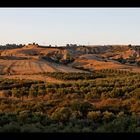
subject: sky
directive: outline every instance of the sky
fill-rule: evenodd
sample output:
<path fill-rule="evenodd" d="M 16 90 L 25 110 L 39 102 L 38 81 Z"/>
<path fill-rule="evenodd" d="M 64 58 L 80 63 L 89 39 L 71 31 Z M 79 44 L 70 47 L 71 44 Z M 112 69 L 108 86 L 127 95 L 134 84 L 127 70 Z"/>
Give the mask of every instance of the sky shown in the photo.
<path fill-rule="evenodd" d="M 25 44 L 35 42 L 41 45 L 59 45 L 57 46 L 69 44 L 86 45 L 112 45 L 117 44 L 121 45 L 125 44 L 140 45 L 140 8 L 0 8 L 0 44 L 4 45 L 8 43 Z"/>

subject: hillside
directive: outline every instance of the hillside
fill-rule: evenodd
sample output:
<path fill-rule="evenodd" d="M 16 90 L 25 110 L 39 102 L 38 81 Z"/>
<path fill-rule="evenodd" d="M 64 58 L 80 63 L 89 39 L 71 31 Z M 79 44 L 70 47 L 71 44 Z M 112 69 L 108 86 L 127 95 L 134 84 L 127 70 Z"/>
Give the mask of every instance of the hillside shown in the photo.
<path fill-rule="evenodd" d="M 67 51 L 54 48 L 41 48 L 35 45 L 27 45 L 29 46 L 25 46 L 22 48 L 15 49 L 9 50 L 11 49 L 7 50 L 1 51 L 0 62 L 0 73 L 3 74 L 8 74 L 9 72 L 12 74 L 33 74 L 47 72 L 53 72 L 57 71 L 68 72 L 82 72 L 82 70 L 75 69 L 71 67 L 65 66 L 66 65 L 56 63 L 58 59 L 59 56 L 60 58 L 60 54 L 63 58 L 61 59 L 65 59 L 66 52 Z"/>
<path fill-rule="evenodd" d="M 19 48 L 1 50 L 0 53 L 0 74 L 3 75 L 30 75 L 28 74 L 33 75 L 48 72 L 85 72 L 104 69 L 114 69 L 130 71 L 135 72 L 139 72 L 140 70 L 138 63 L 140 60 L 139 51 L 139 47 L 129 46 L 125 45 L 121 46 L 117 45 L 111 46 L 88 46 L 66 47 L 44 47 L 34 44 L 30 44 Z"/>
<path fill-rule="evenodd" d="M 22 47 L 22 48 L 9 49 L 1 50 L 0 63 L 0 117 L 1 115 L 0 124 L 0 132 L 42 132 L 83 132 L 81 133 L 90 132 L 94 133 L 99 132 L 140 132 L 140 98 L 139 94 L 140 90 L 140 70 L 139 63 L 140 59 L 139 54 L 139 48 L 132 46 L 88 46 L 66 47 L 44 47 L 30 44 Z"/>

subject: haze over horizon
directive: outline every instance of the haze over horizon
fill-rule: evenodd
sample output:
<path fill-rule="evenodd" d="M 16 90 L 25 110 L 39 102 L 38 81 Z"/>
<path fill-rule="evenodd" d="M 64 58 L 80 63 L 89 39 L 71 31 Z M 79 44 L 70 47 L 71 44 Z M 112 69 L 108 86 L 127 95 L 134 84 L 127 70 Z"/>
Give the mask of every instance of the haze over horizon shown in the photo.
<path fill-rule="evenodd" d="M 130 44 L 135 45 L 140 45 L 140 38 L 139 40 L 140 32 L 140 8 L 0 8 L 0 32 L 1 30 L 0 37 L 0 44 L 14 43 L 19 44 L 25 44 L 35 42 L 41 45 L 57 45 L 59 46 L 68 44 L 87 45 L 117 45 L 115 44 L 122 45 L 126 45 Z"/>

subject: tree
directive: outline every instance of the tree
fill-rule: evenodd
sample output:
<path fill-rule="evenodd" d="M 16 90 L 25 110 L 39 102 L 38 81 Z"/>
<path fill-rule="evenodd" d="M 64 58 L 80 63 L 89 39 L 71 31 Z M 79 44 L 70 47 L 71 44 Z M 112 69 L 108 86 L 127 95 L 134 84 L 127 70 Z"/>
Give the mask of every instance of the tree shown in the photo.
<path fill-rule="evenodd" d="M 66 55 L 66 59 L 69 63 L 70 62 L 74 60 L 70 53 L 67 53 Z"/>
<path fill-rule="evenodd" d="M 105 121 L 109 121 L 113 119 L 114 115 L 112 112 L 105 111 L 104 113 L 103 111 L 103 118 Z"/>
<path fill-rule="evenodd" d="M 123 111 L 122 111 L 117 114 L 117 118 L 121 118 L 126 116 L 125 115 Z"/>
<path fill-rule="evenodd" d="M 95 120 L 99 120 L 100 119 L 102 115 L 100 111 L 90 111 L 89 113 L 88 111 L 87 117 L 88 119 Z"/>
<path fill-rule="evenodd" d="M 31 97 L 32 98 L 37 96 L 37 92 L 34 85 L 32 85 L 29 90 L 29 97 Z"/>
<path fill-rule="evenodd" d="M 137 61 L 136 64 L 138 66 L 140 66 L 140 61 Z"/>
<path fill-rule="evenodd" d="M 12 96 L 15 97 L 19 98 L 21 95 L 20 96 L 20 91 L 16 88 L 12 88 L 11 93 L 12 91 Z"/>
<path fill-rule="evenodd" d="M 67 44 L 66 43 L 66 47 L 69 47 L 71 45 Z"/>
<path fill-rule="evenodd" d="M 72 102 L 71 106 L 72 110 L 76 111 L 80 111 L 83 115 L 84 116 L 86 116 L 88 111 L 92 110 L 93 108 L 91 104 L 87 102 L 83 102 L 75 101 L 73 102 Z"/>
<path fill-rule="evenodd" d="M 20 92 L 20 96 L 22 99 L 23 101 L 23 97 L 27 96 L 26 97 L 29 95 L 28 94 L 28 90 L 30 90 L 26 87 L 21 87 Z"/>
<path fill-rule="evenodd" d="M 58 108 L 55 110 L 56 111 L 52 113 L 51 118 L 56 121 L 63 122 L 68 121 L 71 113 L 69 108 L 65 107 L 60 107 L 62 108 Z"/>
<path fill-rule="evenodd" d="M 44 85 L 40 85 L 39 87 L 38 85 L 38 95 L 40 96 L 44 96 L 46 92 L 45 87 Z"/>
<path fill-rule="evenodd" d="M 118 61 L 123 64 L 127 63 L 126 62 L 126 59 L 123 59 L 122 55 L 119 59 L 118 57 Z"/>

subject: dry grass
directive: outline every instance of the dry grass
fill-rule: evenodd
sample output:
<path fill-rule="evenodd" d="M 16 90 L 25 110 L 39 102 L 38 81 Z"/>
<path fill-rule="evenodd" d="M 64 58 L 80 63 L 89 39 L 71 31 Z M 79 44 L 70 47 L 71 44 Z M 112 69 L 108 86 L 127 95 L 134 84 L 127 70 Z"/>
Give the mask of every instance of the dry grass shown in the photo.
<path fill-rule="evenodd" d="M 75 60 L 72 64 L 66 65 L 62 65 L 44 60 L 39 57 L 41 56 L 45 56 L 54 57 L 58 55 L 60 55 L 65 59 L 66 59 L 66 55 L 69 51 L 67 49 L 53 48 L 42 48 L 38 46 L 34 45 L 28 45 L 21 48 L 5 50 L 1 51 L 0 66 L 0 74 L 6 74 L 1 76 L 2 77 L 16 78 L 16 77 L 20 78 L 29 79 L 38 79 L 45 80 L 46 77 L 44 77 L 40 75 L 35 75 L 37 74 L 45 72 L 84 72 L 86 71 L 74 68 L 75 67 L 82 67 L 85 69 L 97 70 L 106 69 L 115 69 L 126 70 L 135 72 L 139 72 L 140 68 L 135 66 L 125 65 L 119 63 L 114 61 L 101 59 L 103 58 L 101 57 L 107 57 L 107 55 L 113 54 L 114 56 L 115 57 L 119 57 L 121 55 L 125 58 L 126 58 L 135 53 L 135 51 L 130 49 L 126 46 L 123 46 L 119 47 L 119 46 L 106 49 L 105 48 L 99 49 L 98 47 L 80 48 L 81 47 L 74 49 L 74 48 L 70 51 L 75 51 L 72 53 L 74 57 L 75 55 Z M 52 81 L 56 81 L 47 78 L 47 80 Z M 90 50 L 93 54 L 89 54 Z M 11 74 L 13 74 L 8 76 L 9 72 Z M 98 54 L 94 53 L 93 52 L 98 52 Z M 103 52 L 99 52 L 99 50 L 101 51 Z"/>

